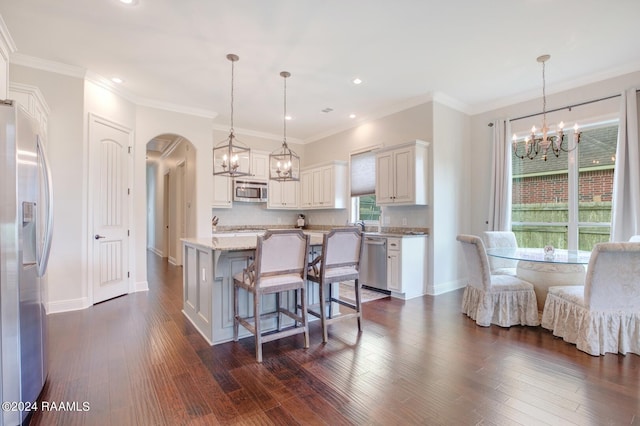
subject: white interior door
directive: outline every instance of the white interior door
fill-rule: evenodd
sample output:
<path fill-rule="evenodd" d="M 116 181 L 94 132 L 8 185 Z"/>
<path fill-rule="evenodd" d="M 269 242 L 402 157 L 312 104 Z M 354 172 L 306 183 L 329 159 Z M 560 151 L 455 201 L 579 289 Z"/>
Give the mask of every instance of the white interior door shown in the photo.
<path fill-rule="evenodd" d="M 90 236 L 92 240 L 92 257 L 93 303 L 98 303 L 125 294 L 129 293 L 129 190 L 130 148 L 131 132 L 115 124 L 99 118 L 91 116 L 89 129 L 91 189 L 92 223 L 93 232 Z"/>

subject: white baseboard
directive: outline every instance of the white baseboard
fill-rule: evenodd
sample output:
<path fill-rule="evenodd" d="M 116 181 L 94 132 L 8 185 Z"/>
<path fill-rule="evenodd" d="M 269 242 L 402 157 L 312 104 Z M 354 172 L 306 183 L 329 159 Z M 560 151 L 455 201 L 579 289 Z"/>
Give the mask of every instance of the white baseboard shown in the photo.
<path fill-rule="evenodd" d="M 141 281 L 135 283 L 135 287 L 134 292 L 149 291 L 148 281 Z"/>
<path fill-rule="evenodd" d="M 435 288 L 429 288 L 427 294 L 432 295 L 438 295 L 457 290 L 466 286 L 466 280 L 453 280 L 455 281 L 450 281 L 438 284 L 433 287 Z"/>
<path fill-rule="evenodd" d="M 162 251 L 157 249 L 157 248 L 152 247 L 148 247 L 148 251 L 149 250 L 153 253 L 160 257 L 164 257 Z"/>
<path fill-rule="evenodd" d="M 92 305 L 87 297 L 82 298 L 59 301 L 49 302 L 46 305 L 46 313 L 49 314 L 66 312 L 86 309 Z"/>

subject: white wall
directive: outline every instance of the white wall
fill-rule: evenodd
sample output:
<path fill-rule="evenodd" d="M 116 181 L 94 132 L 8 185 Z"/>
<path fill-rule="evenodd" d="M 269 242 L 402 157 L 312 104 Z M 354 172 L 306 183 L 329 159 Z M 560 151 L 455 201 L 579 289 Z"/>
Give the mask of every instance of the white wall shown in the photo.
<path fill-rule="evenodd" d="M 465 265 L 462 261 L 462 252 L 456 239 L 457 235 L 468 229 L 472 210 L 470 206 L 470 194 L 469 190 L 471 181 L 469 143 L 470 120 L 467 115 L 438 103 L 434 103 L 434 128 L 431 154 L 432 182 L 431 186 L 433 193 L 430 212 L 433 216 L 429 242 L 430 260 L 428 275 L 430 276 L 427 294 L 438 294 L 467 285 L 460 278 L 466 275 Z"/>

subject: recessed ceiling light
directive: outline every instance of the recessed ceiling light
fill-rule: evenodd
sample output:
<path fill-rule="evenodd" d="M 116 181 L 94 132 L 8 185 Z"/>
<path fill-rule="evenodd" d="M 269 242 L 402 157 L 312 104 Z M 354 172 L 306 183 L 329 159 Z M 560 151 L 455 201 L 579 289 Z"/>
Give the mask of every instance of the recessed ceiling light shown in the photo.
<path fill-rule="evenodd" d="M 292 120 L 292 116 L 288 115 L 287 114 L 284 118 L 286 119 L 284 120 Z"/>
<path fill-rule="evenodd" d="M 353 119 L 356 118 L 356 114 L 353 114 L 353 113 L 349 115 L 349 118 Z"/>
<path fill-rule="evenodd" d="M 138 4 L 138 0 L 119 0 L 121 3 L 126 5 L 130 6 Z"/>
<path fill-rule="evenodd" d="M 356 77 L 351 81 L 355 84 L 358 85 L 362 83 L 362 80 L 361 79 Z"/>
<path fill-rule="evenodd" d="M 123 80 L 121 78 L 117 77 L 112 77 L 111 80 L 113 82 L 119 84 L 123 83 Z"/>

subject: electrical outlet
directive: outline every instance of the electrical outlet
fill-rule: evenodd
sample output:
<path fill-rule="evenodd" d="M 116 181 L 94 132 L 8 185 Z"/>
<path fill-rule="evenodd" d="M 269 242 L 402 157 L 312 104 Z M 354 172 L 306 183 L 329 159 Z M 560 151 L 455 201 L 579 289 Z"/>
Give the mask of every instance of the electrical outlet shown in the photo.
<path fill-rule="evenodd" d="M 405 226 L 407 225 L 407 219 L 408 218 L 404 217 L 402 219 L 402 225 Z"/>

